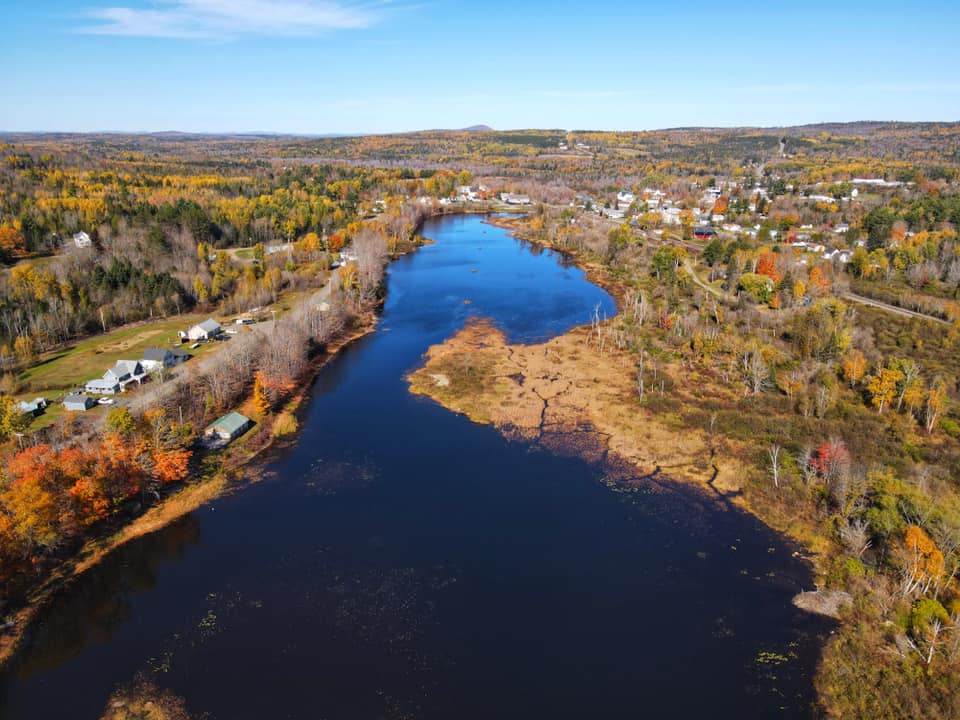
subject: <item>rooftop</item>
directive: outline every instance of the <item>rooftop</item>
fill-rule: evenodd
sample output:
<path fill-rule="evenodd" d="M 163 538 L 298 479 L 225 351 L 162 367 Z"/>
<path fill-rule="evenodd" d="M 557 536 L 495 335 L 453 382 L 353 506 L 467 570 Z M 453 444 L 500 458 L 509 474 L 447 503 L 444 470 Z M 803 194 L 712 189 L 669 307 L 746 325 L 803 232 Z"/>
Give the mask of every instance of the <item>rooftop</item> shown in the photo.
<path fill-rule="evenodd" d="M 216 429 L 231 433 L 236 432 L 251 422 L 250 419 L 237 412 L 230 412 L 215 421 L 208 426 L 206 430 Z"/>

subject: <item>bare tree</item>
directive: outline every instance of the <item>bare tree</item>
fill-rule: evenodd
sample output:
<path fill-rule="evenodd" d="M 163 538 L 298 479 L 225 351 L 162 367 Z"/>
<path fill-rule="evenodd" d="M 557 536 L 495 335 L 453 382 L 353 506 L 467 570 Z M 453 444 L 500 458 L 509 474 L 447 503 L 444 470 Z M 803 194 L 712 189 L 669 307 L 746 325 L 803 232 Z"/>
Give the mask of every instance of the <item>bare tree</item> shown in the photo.
<path fill-rule="evenodd" d="M 641 403 L 643 402 L 645 394 L 644 377 L 645 355 L 645 350 L 641 349 L 640 354 L 640 358 L 637 367 L 637 376 L 638 392 Z"/>
<path fill-rule="evenodd" d="M 767 447 L 767 453 L 770 463 L 770 468 L 774 486 L 779 489 L 780 485 L 780 475 L 779 458 L 782 448 L 779 444 L 773 443 Z"/>
<path fill-rule="evenodd" d="M 366 300 L 370 300 L 375 297 L 383 277 L 384 269 L 388 256 L 386 240 L 380 233 L 368 228 L 363 228 L 357 233 L 352 242 L 351 247 L 357 259 L 361 297 Z"/>
<path fill-rule="evenodd" d="M 847 550 L 856 557 L 860 558 L 872 544 L 870 537 L 869 523 L 861 517 L 850 521 L 839 529 L 839 536 L 842 543 Z"/>
<path fill-rule="evenodd" d="M 754 395 L 765 389 L 769 382 L 769 368 L 759 348 L 755 348 L 744 353 L 742 359 L 748 387 Z"/>

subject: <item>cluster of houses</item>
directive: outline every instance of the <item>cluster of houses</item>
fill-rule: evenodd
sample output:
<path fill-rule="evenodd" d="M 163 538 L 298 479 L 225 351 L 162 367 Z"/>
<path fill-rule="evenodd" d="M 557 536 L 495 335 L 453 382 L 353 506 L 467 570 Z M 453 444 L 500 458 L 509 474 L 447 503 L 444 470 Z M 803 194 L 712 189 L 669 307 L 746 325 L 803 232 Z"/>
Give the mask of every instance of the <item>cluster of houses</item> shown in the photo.
<path fill-rule="evenodd" d="M 657 213 L 663 226 L 679 226 L 683 223 L 682 214 L 685 210 L 661 190 L 646 187 L 642 192 L 635 193 L 627 191 L 618 191 L 615 203 L 598 204 L 590 195 L 578 194 L 570 206 L 583 209 L 612 220 L 626 219 L 629 215 L 635 220 L 643 213 Z M 700 207 L 691 207 L 688 211 L 694 222 L 693 234 L 696 239 L 709 241 L 717 237 L 719 231 L 754 239 L 758 236 L 761 225 L 748 226 L 727 222 L 724 213 L 726 205 L 724 198 L 737 186 L 733 182 L 710 187 L 705 189 L 699 203 Z M 780 240 L 803 252 L 818 255 L 823 259 L 845 264 L 851 260 L 853 253 L 852 249 L 835 249 L 812 241 L 812 233 L 803 232 L 813 230 L 812 224 L 799 227 L 800 232 L 791 232 L 789 239 Z M 757 185 L 751 192 L 750 212 L 756 212 L 757 205 L 761 200 L 769 202 L 771 198 L 765 189 Z M 894 187 L 900 184 L 887 181 L 857 178 L 853 183 L 885 187 Z M 839 223 L 831 229 L 835 236 L 841 237 L 849 231 L 850 227 L 848 223 Z M 777 240 L 779 233 L 773 229 L 770 233 L 772 239 Z M 819 200 L 819 196 L 811 195 L 806 199 Z M 835 201 L 833 197 L 822 196 L 823 200 Z M 657 229 L 654 233 L 662 234 L 662 230 Z M 851 196 L 857 195 L 855 187 Z M 861 239 L 856 245 L 865 244 Z"/>
<path fill-rule="evenodd" d="M 141 360 L 119 360 L 100 377 L 87 381 L 82 390 L 69 393 L 63 403 L 67 410 L 86 411 L 98 403 L 90 395 L 110 396 L 123 392 L 133 383 L 140 385 L 149 374 L 176 366 L 190 358 L 189 354 L 178 348 L 170 349 L 158 347 L 150 347 L 145 350 Z"/>
<path fill-rule="evenodd" d="M 119 360 L 100 377 L 87 381 L 82 389 L 69 393 L 63 401 L 64 408 L 73 411 L 87 411 L 98 403 L 91 395 L 107 397 L 122 393 L 132 384 L 140 385 L 150 375 L 179 365 L 191 357 L 185 350 L 177 348 L 148 347 L 139 360 Z M 211 318 L 179 333 L 181 340 L 197 343 L 213 339 L 221 335 L 223 331 L 219 323 Z M 24 408 L 24 412 L 38 413 L 35 403 L 44 401 L 37 399 L 30 409 Z"/>
<path fill-rule="evenodd" d="M 486 186 L 482 184 L 478 186 L 457 186 L 456 194 L 449 198 L 441 198 L 438 204 L 445 205 L 464 203 L 478 203 L 496 199 L 505 204 L 519 206 L 528 206 L 534 204 L 528 195 L 516 193 L 502 192 L 497 195 L 491 192 Z M 434 199 L 427 197 L 421 197 L 419 201 L 423 204 L 432 204 Z"/>

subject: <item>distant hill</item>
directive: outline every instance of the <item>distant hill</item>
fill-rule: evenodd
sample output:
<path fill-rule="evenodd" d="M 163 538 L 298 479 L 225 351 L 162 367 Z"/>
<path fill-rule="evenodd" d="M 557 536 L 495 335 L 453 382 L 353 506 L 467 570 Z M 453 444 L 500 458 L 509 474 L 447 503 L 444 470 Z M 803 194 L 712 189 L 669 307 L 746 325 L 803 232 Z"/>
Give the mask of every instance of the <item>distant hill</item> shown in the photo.
<path fill-rule="evenodd" d="M 462 129 L 463 132 L 488 132 L 494 130 L 489 125 L 475 125 L 467 127 Z"/>

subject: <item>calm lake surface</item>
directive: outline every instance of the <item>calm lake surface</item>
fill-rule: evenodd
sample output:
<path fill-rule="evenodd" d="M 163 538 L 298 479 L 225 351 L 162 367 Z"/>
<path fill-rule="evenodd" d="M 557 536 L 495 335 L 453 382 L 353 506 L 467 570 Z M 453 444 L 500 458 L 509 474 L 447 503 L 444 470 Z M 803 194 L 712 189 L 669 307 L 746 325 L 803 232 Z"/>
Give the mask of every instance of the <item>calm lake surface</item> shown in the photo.
<path fill-rule="evenodd" d="M 811 584 L 808 571 L 781 540 L 750 517 L 688 488 L 649 481 L 630 494 L 605 487 L 601 469 L 503 438 L 407 391 L 404 375 L 419 365 L 423 351 L 455 332 L 472 314 L 493 318 L 515 341 L 541 340 L 588 321 L 595 306 L 612 316 L 614 301 L 559 256 L 521 244 L 475 216 L 431 220 L 422 232 L 438 242 L 390 265 L 388 298 L 379 331 L 351 347 L 320 374 L 296 444 L 269 459 L 266 479 L 119 550 L 50 607 L 17 662 L 0 681 L 0 717 L 21 720 L 98 718 L 112 689 L 142 673 L 185 698 L 191 711 L 219 720 L 415 718 L 811 718 L 812 674 L 828 624 L 791 607 L 790 596 Z"/>

